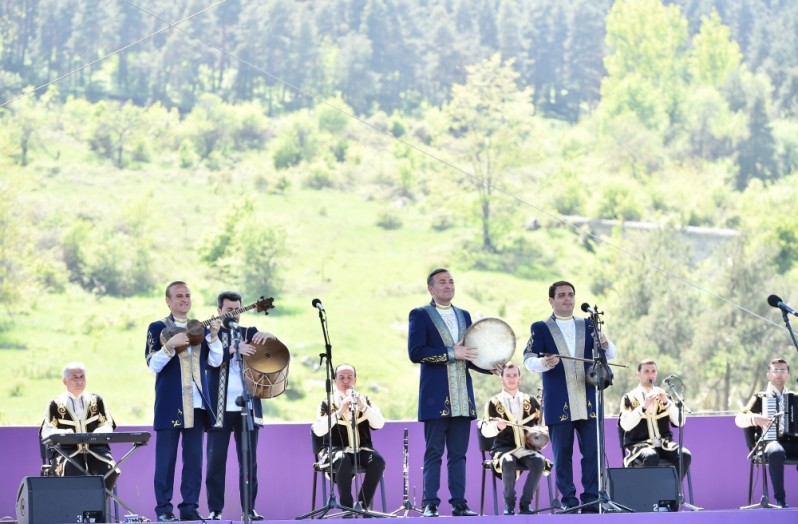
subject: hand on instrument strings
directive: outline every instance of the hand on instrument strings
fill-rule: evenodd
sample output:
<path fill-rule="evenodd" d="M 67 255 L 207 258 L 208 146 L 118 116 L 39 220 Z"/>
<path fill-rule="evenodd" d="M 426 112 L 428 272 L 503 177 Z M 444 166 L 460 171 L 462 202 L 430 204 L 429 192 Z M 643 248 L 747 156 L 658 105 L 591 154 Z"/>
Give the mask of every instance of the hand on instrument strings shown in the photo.
<path fill-rule="evenodd" d="M 599 333 L 599 339 L 600 345 L 602 349 L 606 349 L 609 347 L 609 343 L 604 333 Z"/>
<path fill-rule="evenodd" d="M 260 344 L 265 343 L 267 339 L 272 338 L 276 338 L 272 333 L 259 331 L 252 337 L 252 343 L 256 344 L 256 345 Z"/>
<path fill-rule="evenodd" d="M 256 353 L 256 348 L 248 343 L 242 341 L 239 345 L 239 350 L 242 356 L 248 356 L 252 355 Z M 230 349 L 230 353 L 233 354 L 235 353 L 235 346 L 231 344 Z"/>
<path fill-rule="evenodd" d="M 218 337 L 218 333 L 221 327 L 221 323 L 220 319 L 216 318 L 212 320 L 209 325 L 210 337 L 211 341 Z"/>
<path fill-rule="evenodd" d="M 544 354 L 543 361 L 544 365 L 548 368 L 552 368 L 558 365 L 560 361 L 559 355 Z"/>
<path fill-rule="evenodd" d="M 507 421 L 501 418 L 495 417 L 491 419 L 494 423 L 495 422 L 496 426 L 499 431 L 503 431 L 507 426 Z"/>
<path fill-rule="evenodd" d="M 770 420 L 767 416 L 759 414 L 752 414 L 752 420 L 756 425 L 760 427 L 764 430 L 770 424 Z"/>
<path fill-rule="evenodd" d="M 461 360 L 474 361 L 478 356 L 478 351 L 476 347 L 470 346 L 465 346 L 462 340 L 455 345 L 453 349 L 454 353 L 456 359 Z"/>
<path fill-rule="evenodd" d="M 177 347 L 185 346 L 189 344 L 189 338 L 187 333 L 182 332 L 175 335 L 168 340 L 163 346 L 170 352 L 174 352 Z"/>

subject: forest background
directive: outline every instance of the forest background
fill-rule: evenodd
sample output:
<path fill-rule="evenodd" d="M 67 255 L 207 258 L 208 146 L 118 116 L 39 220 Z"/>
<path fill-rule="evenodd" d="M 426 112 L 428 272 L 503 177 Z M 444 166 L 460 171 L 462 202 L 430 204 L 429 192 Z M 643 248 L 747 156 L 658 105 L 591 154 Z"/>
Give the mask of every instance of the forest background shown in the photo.
<path fill-rule="evenodd" d="M 531 0 L 139 0 L 0 0 L 0 310 L 0 364 L 7 374 L 1 385 L 0 424 L 37 425 L 48 399 L 62 390 L 60 370 L 68 360 L 87 364 L 89 389 L 103 394 L 120 424 L 150 424 L 154 378 L 144 361 L 146 325 L 168 313 L 162 296 L 167 282 L 185 279 L 194 293 L 192 316 L 203 320 L 215 314 L 214 296 L 223 289 L 241 290 L 245 306 L 262 295 L 276 298 L 268 317 L 245 313 L 241 322 L 276 334 L 292 352 L 286 394 L 263 402 L 268 421 L 310 421 L 324 392 L 324 342 L 313 297 L 326 305 L 334 362 L 356 364 L 360 383 L 389 419 L 415 419 L 419 367 L 407 360 L 407 312 L 429 300 L 424 277 L 433 266 L 450 267 L 458 287 L 455 303 L 478 317 L 504 318 L 516 331 L 518 364 L 533 322 L 550 314 L 546 288 L 557 279 L 574 281 L 578 298 L 604 310 L 604 330 L 619 348 L 614 385 L 608 390 L 606 412 L 617 412 L 617 399 L 636 384 L 635 365 L 642 357 L 657 359 L 661 377 L 674 373 L 683 378 L 686 402 L 696 414 L 736 411 L 765 381 L 766 362 L 778 354 L 798 362 L 779 313 L 764 300 L 772 293 L 797 301 L 798 203 L 798 3 L 789 1 Z M 479 375 L 474 378 L 480 405 L 501 386 L 495 377 Z M 536 394 L 540 377 L 526 376 L 522 388 Z"/>

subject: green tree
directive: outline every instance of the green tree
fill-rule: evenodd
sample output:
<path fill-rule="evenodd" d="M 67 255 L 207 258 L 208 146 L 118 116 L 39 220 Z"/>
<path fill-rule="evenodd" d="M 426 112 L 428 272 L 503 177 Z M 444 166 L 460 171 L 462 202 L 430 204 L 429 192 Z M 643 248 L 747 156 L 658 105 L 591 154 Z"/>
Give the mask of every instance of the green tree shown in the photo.
<path fill-rule="evenodd" d="M 201 258 L 220 280 L 227 282 L 251 296 L 272 295 L 279 291 L 282 285 L 279 275 L 280 262 L 286 251 L 285 231 L 279 225 L 271 224 L 266 212 L 260 211 L 251 198 L 246 198 L 226 210 L 219 222 L 221 226 L 209 234 L 199 250 Z"/>
<path fill-rule="evenodd" d="M 446 138 L 453 140 L 453 147 L 461 151 L 468 160 L 472 171 L 466 182 L 476 192 L 480 210 L 482 248 L 488 252 L 495 252 L 492 207 L 498 189 L 507 189 L 504 178 L 508 167 L 512 165 L 528 132 L 528 123 L 534 109 L 531 102 L 532 92 L 530 88 L 520 89 L 515 85 L 518 75 L 513 69 L 513 61 L 502 63 L 498 53 L 477 65 L 467 67 L 468 77 L 466 84 L 453 86 L 452 100 L 445 109 L 450 123 Z"/>

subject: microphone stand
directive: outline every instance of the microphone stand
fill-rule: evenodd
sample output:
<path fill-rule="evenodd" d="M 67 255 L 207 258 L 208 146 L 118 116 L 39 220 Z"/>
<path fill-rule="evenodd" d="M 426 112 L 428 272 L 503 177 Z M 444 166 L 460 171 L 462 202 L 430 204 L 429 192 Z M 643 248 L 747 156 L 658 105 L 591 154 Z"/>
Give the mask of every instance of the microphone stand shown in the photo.
<path fill-rule="evenodd" d="M 792 340 L 793 344 L 798 351 L 798 341 L 791 327 L 789 320 L 787 311 L 782 309 L 783 320 L 790 335 Z"/>
<path fill-rule="evenodd" d="M 352 508 L 341 506 L 336 499 L 335 491 L 333 463 L 332 428 L 332 386 L 334 370 L 332 363 L 332 349 L 327 328 L 326 312 L 322 307 L 318 307 L 321 327 L 325 343 L 325 352 L 320 354 L 320 364 L 326 361 L 326 380 L 325 384 L 327 408 L 327 423 L 328 427 L 327 438 L 327 455 L 329 471 L 327 473 L 329 485 L 329 496 L 324 506 L 318 509 L 302 515 L 295 519 L 299 520 L 310 518 L 325 518 L 329 512 L 335 509 L 340 509 L 346 511 L 352 511 Z M 317 307 L 314 300 L 314 307 Z"/>
<path fill-rule="evenodd" d="M 679 423 L 678 430 L 678 447 L 677 454 L 678 460 L 677 467 L 679 480 L 678 485 L 678 497 L 679 511 L 683 508 L 693 511 L 699 511 L 704 509 L 704 508 L 685 502 L 683 491 L 683 461 L 682 457 L 683 451 L 683 432 L 686 419 L 686 412 L 691 412 L 690 408 L 685 404 L 684 400 L 677 387 L 674 386 L 668 378 L 665 382 L 676 399 L 676 405 L 678 409 L 678 419 Z"/>
<path fill-rule="evenodd" d="M 753 460 L 756 455 L 760 455 L 764 453 L 766 438 L 768 432 L 781 414 L 777 414 L 771 417 L 767 426 L 763 431 L 747 456 L 747 460 Z M 759 503 L 741 507 L 740 509 L 775 508 L 781 508 L 777 505 L 771 504 L 768 497 L 767 480 L 768 473 L 763 461 L 762 475 L 763 481 L 763 493 Z"/>
<path fill-rule="evenodd" d="M 236 405 L 242 408 L 241 413 L 241 457 L 243 473 L 242 478 L 243 503 L 242 508 L 244 523 L 249 524 L 252 512 L 251 485 L 252 480 L 251 457 L 251 436 L 254 431 L 253 423 L 254 413 L 251 394 L 248 389 L 243 370 L 244 364 L 240 349 L 241 334 L 238 328 L 230 330 L 233 338 L 235 351 L 235 358 L 238 365 L 241 382 L 243 386 L 243 394 L 236 399 Z"/>
<path fill-rule="evenodd" d="M 558 513 L 574 513 L 578 510 L 587 507 L 598 506 L 598 514 L 609 513 L 634 512 L 631 508 L 612 501 L 608 493 L 604 488 L 606 472 L 604 413 L 604 389 L 611 384 L 612 376 L 604 348 L 601 346 L 599 328 L 602 322 L 599 317 L 600 313 L 596 307 L 595 312 L 590 315 L 594 350 L 593 369 L 595 376 L 594 384 L 596 403 L 596 420 L 598 497 L 596 500 L 568 508 Z"/>
<path fill-rule="evenodd" d="M 366 507 L 364 508 L 359 495 L 361 491 L 359 478 L 360 452 L 357 424 L 357 415 L 358 411 L 354 388 L 351 388 L 351 399 L 349 408 L 351 419 L 350 423 L 352 432 L 353 440 L 350 444 L 352 448 L 353 459 L 354 487 L 353 493 L 358 494 L 357 498 L 354 502 L 354 506 L 347 511 L 355 515 L 352 516 L 373 517 L 385 518 L 393 515 L 371 511 Z M 348 460 L 345 453 L 341 460 Z M 343 515 L 348 515 L 345 511 Z"/>

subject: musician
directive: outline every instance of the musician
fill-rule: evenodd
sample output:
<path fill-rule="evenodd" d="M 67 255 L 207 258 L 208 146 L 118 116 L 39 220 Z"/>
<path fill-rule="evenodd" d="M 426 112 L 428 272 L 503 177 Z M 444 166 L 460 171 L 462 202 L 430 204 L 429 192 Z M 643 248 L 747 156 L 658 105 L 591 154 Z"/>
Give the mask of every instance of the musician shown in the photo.
<path fill-rule="evenodd" d="M 428 275 L 427 286 L 432 299 L 428 305 L 414 309 L 409 314 L 408 352 L 410 360 L 421 365 L 420 378 L 418 419 L 424 423 L 425 439 L 423 517 L 438 517 L 441 460 L 445 447 L 447 454 L 448 483 L 453 516 L 477 516 L 468 506 L 465 497 L 466 459 L 472 420 L 478 418 L 469 369 L 490 374 L 471 363 L 478 357 L 476 349 L 463 345 L 463 338 L 472 321 L 469 312 L 451 305 L 455 292 L 454 280 L 447 269 L 437 268 Z"/>
<path fill-rule="evenodd" d="M 575 288 L 569 281 L 557 281 L 550 286 L 548 292 L 552 315 L 545 320 L 531 324 L 531 336 L 524 352 L 524 364 L 530 371 L 542 373 L 543 389 L 544 418 L 547 424 L 552 447 L 557 485 L 562 497 L 562 504 L 567 508 L 580 505 L 573 479 L 572 464 L 575 432 L 578 437 L 581 456 L 583 493 L 579 496 L 583 505 L 598 500 L 598 467 L 596 395 L 594 386 L 586 384 L 587 369 L 592 365 L 588 362 L 559 357 L 574 357 L 590 360 L 594 358 L 594 339 L 590 319 L 576 319 L 573 315 L 575 303 Z M 600 343 L 608 359 L 614 358 L 616 351 L 614 344 L 601 332 Z M 581 510 L 587 513 L 599 511 L 596 506 L 586 506 Z"/>
<path fill-rule="evenodd" d="M 244 479 L 244 464 L 242 452 L 242 408 L 236 400 L 244 394 L 244 385 L 241 380 L 241 367 L 235 356 L 235 344 L 233 336 L 240 336 L 239 350 L 242 357 L 255 354 L 256 349 L 252 344 L 262 344 L 272 335 L 252 327 L 248 328 L 242 327 L 233 330 L 221 327 L 218 334 L 223 347 L 223 361 L 219 367 L 208 366 L 207 372 L 210 389 L 210 397 L 213 401 L 212 411 L 215 421 L 208 431 L 206 485 L 208 505 L 210 513 L 206 520 L 221 520 L 221 515 L 224 505 L 224 498 L 227 456 L 231 432 L 234 436 L 239 467 L 239 491 L 242 510 L 245 506 Z M 254 510 L 258 489 L 257 468 L 257 447 L 259 430 L 263 422 L 261 400 L 253 397 L 253 431 L 249 433 L 250 464 L 250 521 L 259 521 L 265 518 Z M 241 308 L 241 295 L 232 291 L 224 291 L 217 296 L 217 315 L 227 315 Z M 234 314 L 230 317 L 237 325 L 241 314 Z"/>
<path fill-rule="evenodd" d="M 637 367 L 638 386 L 621 398 L 619 423 L 624 432 L 623 443 L 625 467 L 646 467 L 657 466 L 661 460 L 668 462 L 678 469 L 678 444 L 673 441 L 671 426 L 680 427 L 684 421 L 679 421 L 679 409 L 663 390 L 655 385 L 657 377 L 657 365 L 653 360 L 647 359 L 640 362 Z M 691 454 L 688 449 L 682 447 L 682 462 L 681 479 L 685 478 L 691 462 Z"/>
<path fill-rule="evenodd" d="M 519 514 L 534 514 L 530 507 L 534 495 L 544 471 L 545 458 L 527 443 L 528 431 L 522 427 L 539 428 L 540 420 L 540 405 L 534 397 L 519 391 L 519 385 L 521 381 L 521 370 L 513 362 L 507 362 L 503 367 L 501 377 L 502 391 L 485 404 L 484 421 L 480 427 L 481 434 L 488 438 L 495 437 L 491 452 L 494 469 L 502 478 L 505 506 L 504 515 L 515 515 L 516 494 L 515 489 L 516 479 L 520 477 L 522 469 L 528 471 L 520 499 Z"/>
<path fill-rule="evenodd" d="M 355 391 L 357 376 L 354 366 L 347 364 L 341 364 L 334 370 L 334 379 L 335 389 L 331 397 L 332 406 L 329 410 L 326 398 L 321 401 L 312 430 L 315 435 L 324 438 L 324 446 L 318 459 L 325 461 L 329 459 L 330 438 L 332 442 L 332 468 L 342 507 L 352 508 L 354 501 L 351 487 L 356 450 L 358 466 L 366 471 L 358 498 L 363 509 L 369 508 L 385 467 L 385 462 L 382 456 L 374 449 L 370 430 L 380 430 L 384 425 L 385 419 L 367 396 Z M 329 431 L 329 422 L 334 428 Z M 331 420 L 327 419 L 331 412 Z"/>
<path fill-rule="evenodd" d="M 783 412 L 785 395 L 792 393 L 787 387 L 790 377 L 790 368 L 786 360 L 782 358 L 776 358 L 770 361 L 767 374 L 768 384 L 765 390 L 754 394 L 742 412 L 736 415 L 735 420 L 736 425 L 741 428 L 759 427 L 759 434 L 769 426 L 771 419 L 763 405 L 767 403 L 767 399 L 776 399 L 775 413 Z M 787 508 L 786 496 L 784 482 L 784 463 L 786 459 L 798 459 L 798 436 L 783 434 L 776 439 L 768 442 L 764 450 L 767 461 L 777 506 Z"/>
<path fill-rule="evenodd" d="M 100 396 L 86 390 L 86 368 L 81 362 L 70 362 L 63 368 L 62 377 L 67 390 L 51 400 L 45 412 L 40 431 L 40 438 L 45 439 L 53 435 L 81 433 L 106 433 L 114 431 L 116 425 Z M 119 474 L 108 444 L 92 444 L 82 453 L 78 446 L 61 446 L 63 451 L 83 466 L 85 472 L 61 456 L 56 456 L 55 474 L 59 476 L 105 475 L 114 470 L 105 480 L 106 488 L 112 491 Z"/>
<path fill-rule="evenodd" d="M 182 501 L 178 506 L 181 520 L 203 520 L 197 510 L 202 482 L 203 434 L 211 404 L 208 398 L 208 385 L 205 372 L 207 366 L 219 366 L 222 362 L 222 345 L 218 337 L 220 323 L 217 319 L 210 322 L 210 328 L 205 330 L 205 336 L 199 344 L 190 346 L 187 332 L 179 332 L 162 342 L 161 335 L 165 328 L 186 328 L 191 307 L 191 292 L 183 281 L 174 281 L 166 287 L 165 302 L 170 311 L 169 316 L 149 324 L 145 349 L 145 358 L 149 368 L 156 374 L 155 386 L 154 427 L 156 434 L 154 488 L 157 505 L 155 509 L 158 521 L 177 521 L 173 511 L 172 498 L 178 445 L 182 437 L 182 462 L 181 489 Z"/>

